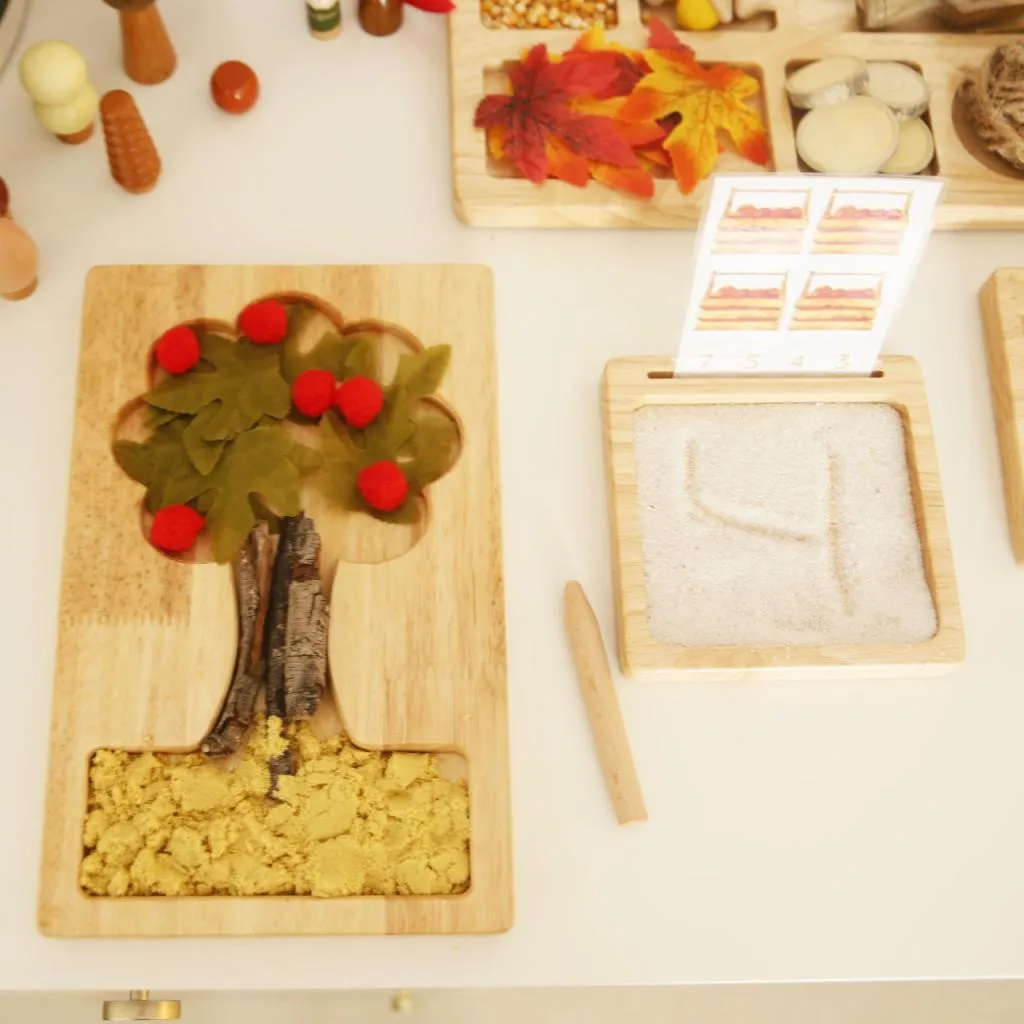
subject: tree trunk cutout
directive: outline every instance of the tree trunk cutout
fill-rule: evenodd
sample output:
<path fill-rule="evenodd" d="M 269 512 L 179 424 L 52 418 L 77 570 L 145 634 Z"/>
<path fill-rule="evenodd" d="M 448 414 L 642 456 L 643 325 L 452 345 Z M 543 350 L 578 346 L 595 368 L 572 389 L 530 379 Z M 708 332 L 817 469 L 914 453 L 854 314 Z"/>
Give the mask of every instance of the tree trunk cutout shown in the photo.
<path fill-rule="evenodd" d="M 237 659 L 220 714 L 199 747 L 209 758 L 227 758 L 240 752 L 256 716 L 262 692 L 266 713 L 288 724 L 313 718 L 327 690 L 328 605 L 321 563 L 321 537 L 308 511 L 338 510 L 381 525 L 380 561 L 400 556 L 427 528 L 426 487 L 449 471 L 459 455 L 460 439 L 456 419 L 435 395 L 450 356 L 446 346 L 426 347 L 402 329 L 378 322 L 347 323 L 337 311 L 310 296 L 288 295 L 259 300 L 242 311 L 235 329 L 214 321 L 196 321 L 171 328 L 155 345 L 152 387 L 141 399 L 148 416 L 141 440 L 131 440 L 123 423 L 113 451 L 122 469 L 147 488 L 143 526 L 155 547 L 169 544 L 166 520 L 184 508 L 205 526 L 189 549 L 163 547 L 166 555 L 190 561 L 231 561 L 238 603 Z M 296 772 L 297 753 L 290 748 L 271 759 L 272 793 L 280 776 Z M 325 320 L 332 329 L 312 340 L 312 331 Z"/>

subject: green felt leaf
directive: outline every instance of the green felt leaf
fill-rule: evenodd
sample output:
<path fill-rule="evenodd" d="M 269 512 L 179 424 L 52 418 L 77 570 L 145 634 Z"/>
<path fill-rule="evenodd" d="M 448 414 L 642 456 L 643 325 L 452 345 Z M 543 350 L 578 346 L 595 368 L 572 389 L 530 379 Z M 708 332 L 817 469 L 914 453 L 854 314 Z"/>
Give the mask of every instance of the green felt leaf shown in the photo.
<path fill-rule="evenodd" d="M 395 375 L 395 384 L 403 389 L 411 401 L 434 393 L 440 385 L 450 363 L 451 349 L 450 345 L 439 345 L 428 348 L 416 353 L 402 355 Z"/>
<path fill-rule="evenodd" d="M 408 459 L 400 462 L 412 489 L 419 491 L 444 476 L 452 467 L 458 454 L 459 433 L 456 424 L 439 410 L 435 410 L 416 423 L 415 432 L 406 448 Z"/>
<path fill-rule="evenodd" d="M 365 376 L 377 380 L 377 364 L 376 347 L 372 338 L 357 336 L 354 339 L 355 343 L 347 356 L 345 368 L 347 372 L 346 376 Z"/>
<path fill-rule="evenodd" d="M 280 354 L 275 346 L 262 346 L 232 341 L 221 336 L 207 333 L 201 336 L 203 358 L 213 366 L 212 370 L 196 370 L 163 382 L 144 396 L 149 405 L 168 412 L 196 415 L 209 406 L 215 407 L 204 421 L 202 439 L 208 441 L 223 441 L 233 438 L 257 424 L 263 417 L 282 419 L 291 410 L 290 389 L 280 372 Z"/>
<path fill-rule="evenodd" d="M 300 352 L 297 347 L 300 338 L 297 332 L 292 332 L 283 344 L 281 352 L 281 373 L 290 386 L 302 372 L 311 369 L 320 369 L 329 371 L 339 380 L 352 374 L 346 372 L 347 359 L 360 340 L 356 337 L 343 337 L 333 332 L 325 333 L 314 347 L 306 352 Z"/>
<path fill-rule="evenodd" d="M 168 482 L 164 495 L 170 504 L 198 499 L 207 516 L 207 524 L 213 545 L 214 558 L 218 562 L 229 562 L 241 547 L 256 521 L 252 498 L 257 495 L 262 505 L 278 516 L 297 515 L 301 509 L 300 499 L 301 467 L 309 463 L 310 455 L 282 429 L 276 426 L 259 426 L 247 431 L 228 444 L 215 468 L 205 477 L 197 473 Z"/>
<path fill-rule="evenodd" d="M 320 464 L 320 455 L 294 440 L 278 422 L 254 427 L 226 444 L 216 465 L 204 475 L 193 462 L 185 445 L 186 424 L 180 419 L 156 431 L 147 442 L 118 441 L 113 447 L 115 459 L 126 473 L 147 488 L 147 508 L 153 512 L 169 504 L 190 503 L 206 516 L 217 562 L 231 561 L 265 507 L 276 516 L 298 514 L 301 478 Z"/>
<path fill-rule="evenodd" d="M 181 414 L 171 411 L 152 407 L 148 408 L 147 423 L 151 429 L 155 429 L 165 425 L 173 421 Z"/>
<path fill-rule="evenodd" d="M 168 489 L 175 481 L 187 479 L 202 479 L 191 462 L 183 443 L 184 421 L 179 419 L 155 431 L 146 442 L 118 441 L 113 445 L 114 458 L 125 473 L 147 489 L 146 508 L 152 512 L 175 502 L 167 496 Z"/>
<path fill-rule="evenodd" d="M 317 484 L 321 492 L 328 501 L 342 508 L 353 510 L 364 507 L 357 488 L 357 478 L 359 471 L 367 462 L 364 451 L 358 448 L 338 415 L 332 411 L 327 413 L 320 421 L 320 452 L 322 460 L 320 472 L 317 477 Z"/>
<path fill-rule="evenodd" d="M 211 472 L 219 460 L 227 441 L 223 440 L 206 440 L 206 435 L 210 428 L 210 421 L 217 412 L 217 406 L 212 404 L 201 409 L 199 413 L 189 421 L 183 432 L 182 437 L 185 449 L 194 467 L 204 476 Z"/>
<path fill-rule="evenodd" d="M 395 460 L 402 447 L 408 443 L 416 430 L 411 416 L 412 408 L 404 387 L 396 384 L 386 389 L 385 404 L 377 419 L 362 432 L 362 441 L 372 461 L 383 459 Z"/>

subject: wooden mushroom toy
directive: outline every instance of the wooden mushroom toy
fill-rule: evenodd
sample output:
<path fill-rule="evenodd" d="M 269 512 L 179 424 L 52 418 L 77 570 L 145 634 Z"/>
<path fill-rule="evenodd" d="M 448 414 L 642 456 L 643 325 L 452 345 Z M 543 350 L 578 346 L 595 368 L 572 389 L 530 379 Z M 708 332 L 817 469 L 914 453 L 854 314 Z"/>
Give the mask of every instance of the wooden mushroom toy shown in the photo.
<path fill-rule="evenodd" d="M 19 66 L 19 73 L 23 87 L 32 100 L 35 114 L 42 125 L 64 143 L 77 144 L 84 142 L 94 133 L 98 96 L 89 79 L 86 63 L 80 52 L 68 43 L 57 40 L 46 40 L 35 44 L 25 52 Z"/>
<path fill-rule="evenodd" d="M 177 63 L 176 55 L 155 0 L 103 0 L 111 7 L 118 11 L 120 22 L 124 68 L 129 77 L 139 84 L 152 85 L 164 82 L 174 73 Z"/>

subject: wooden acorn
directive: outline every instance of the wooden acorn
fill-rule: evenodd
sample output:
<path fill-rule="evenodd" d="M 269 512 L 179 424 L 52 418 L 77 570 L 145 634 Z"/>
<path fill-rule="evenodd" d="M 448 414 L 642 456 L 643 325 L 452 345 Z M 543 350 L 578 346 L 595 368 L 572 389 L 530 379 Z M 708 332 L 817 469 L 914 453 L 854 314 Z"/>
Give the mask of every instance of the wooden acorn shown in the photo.
<path fill-rule="evenodd" d="M 31 237 L 8 216 L 0 218 L 0 297 L 10 301 L 17 301 L 28 298 L 36 290 L 38 279 L 38 254 L 36 246 Z"/>
<path fill-rule="evenodd" d="M 33 109 L 40 123 L 61 141 L 68 144 L 79 144 L 90 138 L 94 130 L 98 97 L 89 79 L 86 63 L 80 52 L 68 43 L 57 40 L 45 40 L 34 45 L 25 52 L 19 66 L 19 73 L 23 87 L 33 101 Z"/>
<path fill-rule="evenodd" d="M 164 82 L 174 73 L 177 63 L 176 55 L 155 0 L 103 0 L 111 7 L 118 11 L 121 31 L 124 70 L 132 80 L 140 84 L 152 85 Z"/>
<path fill-rule="evenodd" d="M 106 93 L 99 104 L 110 171 L 114 180 L 126 190 L 134 194 L 146 193 L 155 187 L 161 172 L 161 161 L 151 136 L 131 95 L 123 90 L 116 90 Z"/>

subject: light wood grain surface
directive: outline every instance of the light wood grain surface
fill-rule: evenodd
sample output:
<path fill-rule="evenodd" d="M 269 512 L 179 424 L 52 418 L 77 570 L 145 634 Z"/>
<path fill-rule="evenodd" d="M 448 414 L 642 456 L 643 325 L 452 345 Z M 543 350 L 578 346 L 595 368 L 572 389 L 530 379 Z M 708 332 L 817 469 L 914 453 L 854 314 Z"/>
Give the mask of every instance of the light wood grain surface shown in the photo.
<path fill-rule="evenodd" d="M 994 417 L 999 446 L 1007 520 L 1014 559 L 1024 566 L 1024 269 L 999 269 L 989 278 L 980 292 Z"/>
<path fill-rule="evenodd" d="M 704 63 L 724 62 L 744 67 L 762 82 L 761 110 L 769 132 L 772 153 L 771 170 L 788 173 L 802 170 L 795 147 L 795 120 L 784 89 L 788 68 L 828 55 L 853 54 L 867 60 L 896 60 L 920 69 L 932 90 L 928 117 L 936 142 L 935 171 L 948 183 L 936 226 L 951 229 L 1013 229 L 1024 225 L 1024 178 L 983 151 L 955 111 L 954 98 L 965 75 L 978 65 L 988 51 L 1015 36 L 927 31 L 874 33 L 858 31 L 854 0 L 775 0 L 777 26 L 772 32 L 746 28 L 740 23 L 706 33 L 678 32 Z M 452 125 L 452 168 L 455 211 L 467 224 L 492 227 L 696 227 L 709 189 L 705 182 L 690 196 L 683 196 L 673 179 L 657 180 L 654 199 L 641 201 L 592 182 L 582 189 L 552 179 L 538 187 L 523 178 L 500 176 L 489 162 L 483 132 L 473 127 L 475 107 L 486 91 L 501 91 L 502 76 L 494 72 L 532 46 L 546 44 L 550 52 L 562 52 L 571 46 L 580 33 L 569 29 L 489 29 L 483 25 L 478 4 L 461 4 L 449 18 Z M 648 35 L 636 0 L 618 0 L 619 27 L 606 31 L 609 39 L 632 48 L 642 48 Z M 758 167 L 727 151 L 718 160 L 721 171 L 761 171 Z M 671 8 L 665 7 L 659 16 L 672 23 Z"/>
<path fill-rule="evenodd" d="M 672 378 L 672 360 L 652 357 L 612 360 L 606 367 L 603 385 L 605 449 L 610 490 L 613 568 L 619 658 L 623 673 L 639 678 L 747 679 L 813 677 L 859 678 L 933 674 L 951 669 L 964 660 L 964 636 L 947 523 L 924 384 L 916 361 L 907 356 L 891 356 L 880 359 L 881 376 L 816 378 Z M 644 406 L 819 402 L 884 403 L 899 409 L 903 420 L 913 499 L 926 576 L 939 624 L 934 637 L 920 644 L 899 644 L 682 648 L 658 643 L 650 633 L 637 481 L 633 418 L 636 411 Z"/>
<path fill-rule="evenodd" d="M 504 603 L 496 415 L 496 383 L 491 276 L 486 267 L 110 267 L 93 269 L 87 283 L 63 573 L 39 921 L 43 933 L 60 936 L 467 933 L 505 931 L 513 920 L 508 764 Z M 352 740 L 371 748 L 452 751 L 467 761 L 471 825 L 471 890 L 447 897 L 257 898 L 85 898 L 77 886 L 89 756 L 97 747 L 182 751 L 194 749 L 219 710 L 233 666 L 237 629 L 235 600 L 229 566 L 182 564 L 159 555 L 144 538 L 140 520 L 141 490 L 114 464 L 110 442 L 119 413 L 146 389 L 149 346 L 174 323 L 201 317 L 232 322 L 246 302 L 280 292 L 312 294 L 335 306 L 347 322 L 367 318 L 399 324 L 425 345 L 451 343 L 454 356 L 440 395 L 459 416 L 462 451 L 453 471 L 429 489 L 429 527 L 411 551 L 383 564 L 349 564 L 361 555 L 342 517 L 318 519 L 324 542 L 324 571 L 334 575 L 328 652 L 334 695 Z M 373 530 L 366 531 L 366 561 L 377 562 L 379 543 Z"/>
<path fill-rule="evenodd" d="M 647 820 L 647 812 L 598 621 L 582 587 L 576 580 L 566 583 L 564 595 L 564 613 L 580 686 L 587 707 L 596 746 L 611 801 L 620 824 Z"/>

